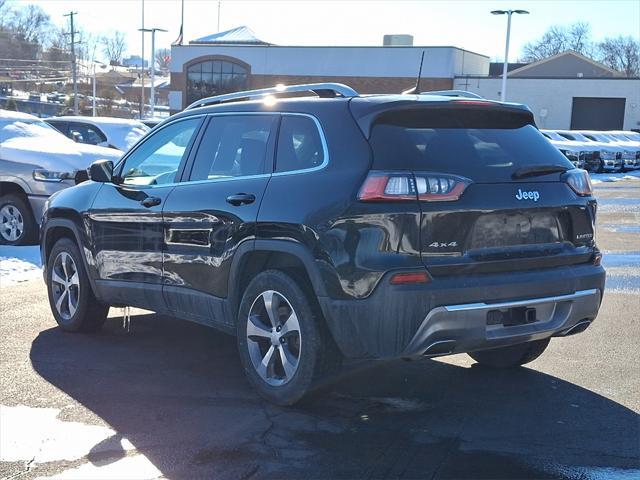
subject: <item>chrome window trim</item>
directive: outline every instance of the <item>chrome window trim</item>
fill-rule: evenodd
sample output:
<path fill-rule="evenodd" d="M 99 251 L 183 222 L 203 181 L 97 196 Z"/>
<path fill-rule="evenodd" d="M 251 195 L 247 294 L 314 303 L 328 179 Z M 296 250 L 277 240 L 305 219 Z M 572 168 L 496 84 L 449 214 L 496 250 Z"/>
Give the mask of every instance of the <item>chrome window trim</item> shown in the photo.
<path fill-rule="evenodd" d="M 250 112 L 237 111 L 233 112 L 201 113 L 178 118 L 163 124 L 162 128 L 156 131 L 154 128 L 154 135 L 166 127 L 177 122 L 199 117 L 235 116 L 244 115 L 269 115 L 292 116 L 298 116 L 310 118 L 314 122 L 319 133 L 323 150 L 323 162 L 318 166 L 305 169 L 287 171 L 285 172 L 275 172 L 252 175 L 213 179 L 199 180 L 188 180 L 157 185 L 126 185 L 130 187 L 153 188 L 186 185 L 195 185 L 205 183 L 213 183 L 233 181 L 249 179 L 254 179 L 303 174 L 309 173 L 321 170 L 327 167 L 329 163 L 329 151 L 324 130 L 318 119 L 313 115 L 307 113 L 295 112 L 282 112 L 278 111 L 268 112 Z M 118 163 L 114 168 L 114 172 L 124 160 L 144 142 L 140 141 Z M 277 138 L 276 141 L 276 154 L 274 158 L 277 159 Z M 144 139 L 149 138 L 145 136 Z"/>
<path fill-rule="evenodd" d="M 264 174 L 249 175 L 243 176 L 238 176 L 225 178 L 198 180 L 179 182 L 170 185 L 178 186 L 185 185 L 194 185 L 206 183 L 216 183 L 233 181 L 240 180 L 254 179 L 265 178 L 270 178 L 271 174 L 266 173 Z M 164 186 L 169 185 L 168 183 Z"/>

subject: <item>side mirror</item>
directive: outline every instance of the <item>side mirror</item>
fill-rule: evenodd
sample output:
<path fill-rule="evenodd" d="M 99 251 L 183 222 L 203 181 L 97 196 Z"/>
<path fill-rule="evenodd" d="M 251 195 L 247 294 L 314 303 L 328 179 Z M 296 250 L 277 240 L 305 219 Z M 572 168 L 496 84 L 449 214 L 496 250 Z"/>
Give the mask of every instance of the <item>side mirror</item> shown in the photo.
<path fill-rule="evenodd" d="M 110 160 L 97 160 L 90 165 L 89 171 L 89 175 L 90 179 L 96 182 L 107 183 L 113 181 L 113 162 Z"/>

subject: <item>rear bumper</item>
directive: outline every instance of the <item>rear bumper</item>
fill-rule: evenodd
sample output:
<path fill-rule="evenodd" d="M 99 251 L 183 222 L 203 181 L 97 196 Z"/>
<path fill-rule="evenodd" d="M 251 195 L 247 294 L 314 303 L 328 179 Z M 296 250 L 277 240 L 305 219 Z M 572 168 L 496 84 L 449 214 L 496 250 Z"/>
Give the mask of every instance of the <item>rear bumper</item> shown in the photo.
<path fill-rule="evenodd" d="M 508 345 L 572 333 L 580 330 L 583 321 L 592 321 L 596 317 L 604 290 L 605 272 L 601 266 L 579 265 L 532 271 L 445 277 L 437 277 L 427 285 L 399 286 L 390 285 L 386 275 L 368 298 L 359 300 L 340 300 L 320 298 L 321 307 L 330 330 L 337 344 L 345 356 L 352 358 L 388 358 L 459 353 Z M 505 310 L 518 307 L 536 308 L 535 322 L 511 326 L 487 325 L 487 313 L 492 310 Z"/>
<path fill-rule="evenodd" d="M 434 356 L 492 348 L 542 339 L 552 336 L 564 336 L 585 328 L 596 318 L 601 300 L 601 291 L 596 289 L 578 291 L 572 294 L 494 303 L 477 303 L 436 307 L 429 312 L 403 353 L 405 357 L 420 356 Z M 489 312 L 507 312 L 514 308 L 535 309 L 536 322 L 510 326 L 486 324 Z"/>

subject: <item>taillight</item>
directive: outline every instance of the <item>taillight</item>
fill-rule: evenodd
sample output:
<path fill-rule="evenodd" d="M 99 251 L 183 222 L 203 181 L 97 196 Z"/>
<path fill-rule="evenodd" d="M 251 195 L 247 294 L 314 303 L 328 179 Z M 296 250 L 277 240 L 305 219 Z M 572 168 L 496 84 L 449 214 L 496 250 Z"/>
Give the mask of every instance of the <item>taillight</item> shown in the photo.
<path fill-rule="evenodd" d="M 422 283 L 426 283 L 430 282 L 430 278 L 426 272 L 406 272 L 402 273 L 397 273 L 392 276 L 390 280 L 390 284 L 395 285 L 402 285 Z"/>
<path fill-rule="evenodd" d="M 582 169 L 573 169 L 564 173 L 562 177 L 563 179 L 577 195 L 584 196 L 590 196 L 594 193 L 588 172 Z"/>
<path fill-rule="evenodd" d="M 391 172 L 371 171 L 367 177 L 358 195 L 358 199 L 362 201 L 388 201 L 417 200 L 426 201 L 453 201 L 459 199 L 462 194 L 471 181 L 463 177 L 447 174 L 431 173 Z"/>

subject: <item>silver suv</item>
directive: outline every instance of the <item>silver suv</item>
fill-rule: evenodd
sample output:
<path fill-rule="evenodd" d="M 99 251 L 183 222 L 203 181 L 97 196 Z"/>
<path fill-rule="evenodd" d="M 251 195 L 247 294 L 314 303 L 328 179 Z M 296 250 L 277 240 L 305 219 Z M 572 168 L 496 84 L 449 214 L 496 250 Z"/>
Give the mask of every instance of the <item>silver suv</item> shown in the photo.
<path fill-rule="evenodd" d="M 55 192 L 75 184 L 78 171 L 82 177 L 86 169 L 94 160 L 101 159 L 118 160 L 121 153 L 113 149 L 75 143 L 52 127 L 35 116 L 0 109 L 0 244 L 17 245 L 32 243 L 37 240 L 38 226 L 47 199 Z"/>

